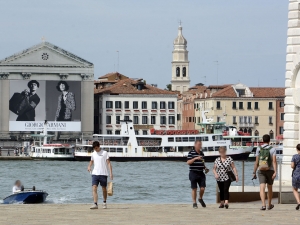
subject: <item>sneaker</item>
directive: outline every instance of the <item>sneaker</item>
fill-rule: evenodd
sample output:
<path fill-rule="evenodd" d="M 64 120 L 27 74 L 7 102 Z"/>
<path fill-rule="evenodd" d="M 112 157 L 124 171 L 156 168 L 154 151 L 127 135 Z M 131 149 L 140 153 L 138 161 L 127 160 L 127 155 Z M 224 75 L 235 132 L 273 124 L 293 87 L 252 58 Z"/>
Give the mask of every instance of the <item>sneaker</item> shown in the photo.
<path fill-rule="evenodd" d="M 103 203 L 103 209 L 107 209 L 107 204 L 105 203 Z"/>
<path fill-rule="evenodd" d="M 202 200 L 204 199 L 198 199 L 198 200 L 202 207 L 206 207 L 206 205 L 204 201 Z"/>
<path fill-rule="evenodd" d="M 98 205 L 97 204 L 93 204 L 90 208 L 91 209 L 98 209 Z"/>
<path fill-rule="evenodd" d="M 193 203 L 193 208 L 196 209 L 198 208 L 197 203 Z"/>

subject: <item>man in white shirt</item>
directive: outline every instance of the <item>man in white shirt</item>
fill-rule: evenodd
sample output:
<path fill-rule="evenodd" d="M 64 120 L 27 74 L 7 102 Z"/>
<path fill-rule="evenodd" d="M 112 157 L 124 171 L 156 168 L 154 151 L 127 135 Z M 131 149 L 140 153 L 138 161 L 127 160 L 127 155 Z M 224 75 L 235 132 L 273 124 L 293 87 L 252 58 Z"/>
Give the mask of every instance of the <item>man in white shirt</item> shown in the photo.
<path fill-rule="evenodd" d="M 94 202 L 93 206 L 89 208 L 92 209 L 98 209 L 98 195 L 97 190 L 99 183 L 102 188 L 103 196 L 103 208 L 106 209 L 107 207 L 106 203 L 107 195 L 107 188 L 106 190 L 107 183 L 108 171 L 109 169 L 110 179 L 113 180 L 112 166 L 107 151 L 102 150 L 100 149 L 100 145 L 98 141 L 94 141 L 93 146 L 94 152 L 92 153 L 91 160 L 88 166 L 88 171 L 91 172 L 92 170 L 92 186 Z M 91 171 L 91 167 L 94 163 L 94 167 Z"/>
<path fill-rule="evenodd" d="M 21 191 L 22 187 L 20 180 L 18 180 L 14 183 L 16 184 L 14 185 L 12 190 L 13 194 L 15 194 Z"/>

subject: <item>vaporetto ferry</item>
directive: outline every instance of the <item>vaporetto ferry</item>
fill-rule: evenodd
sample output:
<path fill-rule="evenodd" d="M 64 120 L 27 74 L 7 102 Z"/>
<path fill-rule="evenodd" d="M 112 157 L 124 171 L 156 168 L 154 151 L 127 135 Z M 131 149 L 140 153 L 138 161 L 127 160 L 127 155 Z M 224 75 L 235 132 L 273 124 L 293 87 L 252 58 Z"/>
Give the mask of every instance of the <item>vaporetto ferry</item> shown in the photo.
<path fill-rule="evenodd" d="M 195 134 L 182 134 L 178 134 L 176 130 L 172 136 L 169 132 L 164 132 L 167 134 L 139 135 L 135 135 L 134 126 L 131 120 L 126 121 L 120 121 L 121 127 L 121 135 L 105 135 L 93 134 L 93 140 L 86 140 L 81 143 L 77 143 L 75 149 L 75 160 L 83 161 L 87 161 L 91 159 L 91 155 L 93 151 L 92 146 L 92 142 L 96 140 L 100 142 L 100 147 L 109 153 L 110 159 L 113 161 L 137 161 L 160 160 L 185 161 L 189 151 L 192 149 L 196 140 L 202 140 L 202 150 L 205 156 L 205 162 L 213 162 L 219 155 L 218 151 L 221 146 L 225 146 L 227 149 L 227 155 L 232 157 L 235 160 L 247 160 L 254 146 L 232 146 L 232 143 L 230 139 L 224 139 L 222 134 L 223 126 L 219 123 L 203 123 L 203 133 Z"/>

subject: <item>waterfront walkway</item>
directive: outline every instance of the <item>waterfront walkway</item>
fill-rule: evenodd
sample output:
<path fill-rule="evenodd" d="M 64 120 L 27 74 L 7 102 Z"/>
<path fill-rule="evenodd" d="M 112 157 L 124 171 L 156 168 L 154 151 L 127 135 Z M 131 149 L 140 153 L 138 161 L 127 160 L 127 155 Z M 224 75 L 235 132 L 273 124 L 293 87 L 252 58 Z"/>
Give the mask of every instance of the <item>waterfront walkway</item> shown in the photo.
<path fill-rule="evenodd" d="M 246 203 L 248 204 L 231 204 L 229 209 L 219 209 L 216 204 L 212 204 L 204 208 L 193 209 L 191 204 L 108 204 L 108 209 L 89 210 L 89 204 L 50 204 L 28 205 L 0 205 L 0 225 L 16 224 L 21 225 L 33 225 L 52 224 L 56 225 L 65 224 L 78 225 L 89 224 L 93 225 L 100 224 L 126 224 L 130 225 L 141 224 L 155 225 L 174 224 L 184 225 L 201 224 L 217 224 L 244 225 L 249 224 L 253 225 L 264 224 L 262 225 L 271 224 L 286 224 L 290 225 L 295 224 L 299 224 L 300 220 L 300 211 L 295 211 L 295 205 L 280 205 L 276 204 L 274 209 L 270 211 L 259 211 L 260 204 Z"/>

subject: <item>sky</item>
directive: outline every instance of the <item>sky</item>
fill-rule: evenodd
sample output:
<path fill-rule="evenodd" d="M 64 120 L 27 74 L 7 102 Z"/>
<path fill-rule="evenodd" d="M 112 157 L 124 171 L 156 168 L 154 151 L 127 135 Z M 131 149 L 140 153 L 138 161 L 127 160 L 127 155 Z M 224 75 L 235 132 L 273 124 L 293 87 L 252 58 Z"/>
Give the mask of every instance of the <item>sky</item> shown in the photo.
<path fill-rule="evenodd" d="M 163 88 L 170 83 L 173 42 L 178 32 L 179 21 L 182 20 L 183 34 L 188 42 L 187 48 L 189 52 L 191 87 L 198 82 L 206 85 L 242 83 L 252 87 L 258 86 L 263 87 L 269 86 L 284 87 L 287 30 L 288 0 L 253 0 L 249 1 L 233 0 L 228 1 L 210 0 L 153 0 L 149 1 L 141 0 L 80 0 L 32 0 L 28 1 L 14 0 L 0 0 L 0 59 L 4 58 L 41 42 L 41 38 L 45 37 L 47 41 L 75 54 L 93 63 L 95 79 L 107 73 L 117 71 L 131 78 L 144 78 L 148 84 L 158 84 L 158 87 Z M 119 67 L 118 62 L 117 51 L 119 51 Z"/>

